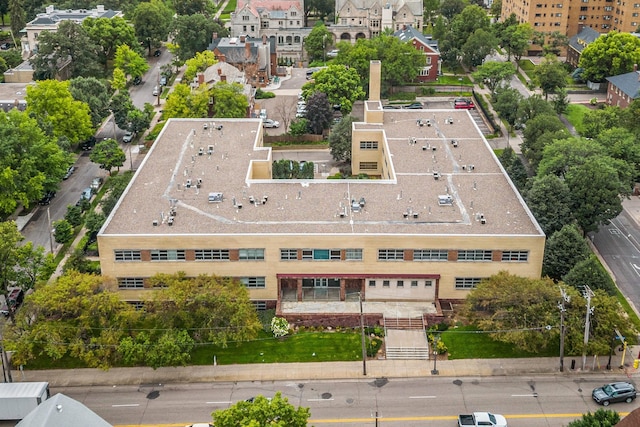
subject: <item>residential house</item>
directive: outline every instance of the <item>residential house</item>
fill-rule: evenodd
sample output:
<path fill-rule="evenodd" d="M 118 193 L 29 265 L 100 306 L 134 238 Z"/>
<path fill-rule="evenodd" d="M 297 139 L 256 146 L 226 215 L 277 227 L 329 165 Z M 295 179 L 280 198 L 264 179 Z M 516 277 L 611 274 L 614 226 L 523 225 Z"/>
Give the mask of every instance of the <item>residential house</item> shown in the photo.
<path fill-rule="evenodd" d="M 231 37 L 219 38 L 214 32 L 214 37 L 208 49 L 212 51 L 218 61 L 225 62 L 235 67 L 244 73 L 246 81 L 254 87 L 265 87 L 276 73 L 277 61 L 272 48 L 273 40 L 269 40 L 266 35 L 259 39 L 248 37 L 244 35 L 237 37 Z"/>
<path fill-rule="evenodd" d="M 632 102 L 640 97 L 640 73 L 636 64 L 634 66 L 634 70 L 632 72 L 605 78 L 608 82 L 606 100 L 607 104 L 625 108 Z"/>
<path fill-rule="evenodd" d="M 580 56 L 585 48 L 599 37 L 600 33 L 589 27 L 585 27 L 577 34 L 570 38 L 566 56 L 566 62 L 575 68 L 578 67 Z"/>
<path fill-rule="evenodd" d="M 45 13 L 39 13 L 34 20 L 30 21 L 21 32 L 22 37 L 21 41 L 23 57 L 28 57 L 37 52 L 39 35 L 44 31 L 56 32 L 60 22 L 70 20 L 79 23 L 88 18 L 104 18 L 123 17 L 122 11 L 116 11 L 109 9 L 105 9 L 104 5 L 97 5 L 95 9 L 59 10 L 55 9 L 54 5 L 46 6 Z"/>
<path fill-rule="evenodd" d="M 273 47 L 272 51 L 279 58 L 285 58 L 293 62 L 303 61 L 304 53 L 304 38 L 310 33 L 311 28 L 304 28 L 304 3 L 300 0 L 239 0 L 236 7 L 236 11 L 232 13 L 230 22 L 231 36 L 238 38 L 242 36 L 247 36 L 253 38 L 261 38 L 266 35 Z"/>
<path fill-rule="evenodd" d="M 441 73 L 440 65 L 440 56 L 437 41 L 432 39 L 431 35 L 426 35 L 411 26 L 406 26 L 401 30 L 394 33 L 394 36 L 400 39 L 401 41 L 410 43 L 417 50 L 423 53 L 425 60 L 424 66 L 421 69 L 417 79 L 420 82 L 424 82 L 435 81 Z"/>
<path fill-rule="evenodd" d="M 219 62 L 207 68 L 204 72 L 198 74 L 193 83 L 194 88 L 203 84 L 210 87 L 220 82 L 239 83 L 243 88 L 243 93 L 247 98 L 249 105 L 247 113 L 247 117 L 251 117 L 253 110 L 255 90 L 251 85 L 247 83 L 245 73 L 241 71 L 232 65 L 225 62 Z M 209 113 L 209 117 L 213 117 L 213 106 L 216 100 L 212 99 L 210 104 Z"/>
<path fill-rule="evenodd" d="M 361 38 L 370 38 L 380 35 L 382 31 L 388 28 L 395 32 L 409 26 L 420 30 L 423 24 L 423 0 L 365 0 L 361 1 L 349 0 L 336 0 L 336 23 L 328 28 L 337 40 L 354 42 Z"/>

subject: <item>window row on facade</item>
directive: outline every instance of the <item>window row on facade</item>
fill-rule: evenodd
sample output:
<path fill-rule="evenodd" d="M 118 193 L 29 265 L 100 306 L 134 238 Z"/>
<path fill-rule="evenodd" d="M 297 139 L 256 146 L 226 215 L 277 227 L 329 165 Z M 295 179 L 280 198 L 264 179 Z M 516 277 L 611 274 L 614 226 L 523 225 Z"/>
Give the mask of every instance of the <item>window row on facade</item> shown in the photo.
<path fill-rule="evenodd" d="M 159 288 L 163 286 L 152 286 L 149 281 L 149 278 L 139 277 L 120 277 L 117 279 L 118 289 L 124 290 L 125 289 L 136 289 L 153 288 L 151 287 Z M 235 278 L 239 281 L 247 288 L 252 289 L 264 289 L 266 286 L 266 280 L 264 276 L 259 276 L 255 277 L 241 277 Z"/>
<path fill-rule="evenodd" d="M 528 262 L 529 250 L 496 250 L 476 249 L 460 250 L 438 249 L 403 249 L 390 248 L 377 250 L 377 261 L 447 261 L 470 262 Z M 264 248 L 246 248 L 242 249 L 188 249 L 138 250 L 114 250 L 115 261 L 125 262 L 130 261 L 247 261 L 256 260 L 261 261 L 265 259 Z M 280 261 L 363 261 L 363 249 L 359 248 L 341 249 L 315 249 L 285 248 L 280 250 Z"/>
<path fill-rule="evenodd" d="M 407 286 L 414 288 L 421 286 L 428 287 L 432 287 L 434 281 L 433 279 L 419 280 L 391 280 L 386 279 L 382 280 L 368 280 L 368 287 L 375 287 L 381 284 L 382 287 L 391 287 L 392 284 L 399 288 Z"/>

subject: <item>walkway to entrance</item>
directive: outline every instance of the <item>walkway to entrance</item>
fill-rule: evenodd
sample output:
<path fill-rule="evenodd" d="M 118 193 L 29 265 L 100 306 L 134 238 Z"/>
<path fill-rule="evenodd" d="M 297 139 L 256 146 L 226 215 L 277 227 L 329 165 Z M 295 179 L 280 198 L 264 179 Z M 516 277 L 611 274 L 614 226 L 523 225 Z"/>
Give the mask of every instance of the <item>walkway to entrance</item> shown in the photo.
<path fill-rule="evenodd" d="M 425 314 L 437 314 L 436 306 L 431 302 L 377 302 L 363 301 L 362 305 L 364 313 L 380 313 L 389 318 L 399 317 L 403 318 L 410 317 L 419 317 Z M 286 301 L 281 301 L 281 310 L 283 314 L 344 313 L 360 313 L 360 306 L 358 301 L 306 301 L 300 302 Z"/>

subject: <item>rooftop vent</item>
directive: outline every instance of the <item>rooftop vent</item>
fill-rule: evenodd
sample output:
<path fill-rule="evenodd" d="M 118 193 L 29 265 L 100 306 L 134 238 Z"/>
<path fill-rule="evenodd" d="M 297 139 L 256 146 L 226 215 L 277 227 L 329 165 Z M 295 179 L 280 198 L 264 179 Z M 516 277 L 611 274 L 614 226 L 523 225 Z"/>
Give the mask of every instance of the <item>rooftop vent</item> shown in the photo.
<path fill-rule="evenodd" d="M 458 141 L 454 139 L 450 141 L 452 142 L 451 143 L 453 147 L 458 147 Z"/>
<path fill-rule="evenodd" d="M 439 195 L 438 198 L 438 204 L 441 206 L 449 206 L 453 205 L 453 200 L 452 196 L 447 194 L 448 195 Z"/>
<path fill-rule="evenodd" d="M 433 176 L 435 180 L 439 180 L 439 179 L 441 176 L 439 172 L 435 171 L 433 172 Z"/>
<path fill-rule="evenodd" d="M 208 202 L 211 203 L 219 203 L 223 201 L 223 193 L 217 192 L 210 192 L 208 196 Z"/>

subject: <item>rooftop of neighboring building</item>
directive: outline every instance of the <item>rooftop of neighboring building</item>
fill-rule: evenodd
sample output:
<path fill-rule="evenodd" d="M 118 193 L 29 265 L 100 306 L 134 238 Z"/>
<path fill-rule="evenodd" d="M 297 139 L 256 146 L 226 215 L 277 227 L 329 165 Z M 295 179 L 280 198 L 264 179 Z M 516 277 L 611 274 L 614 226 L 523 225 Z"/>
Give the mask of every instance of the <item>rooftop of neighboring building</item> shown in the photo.
<path fill-rule="evenodd" d="M 615 76 L 607 77 L 606 80 L 610 82 L 619 89 L 626 95 L 631 99 L 635 99 L 640 98 L 640 72 L 636 69 L 633 71 L 628 73 L 622 74 Z"/>
<path fill-rule="evenodd" d="M 569 42 L 569 46 L 574 49 L 578 52 L 582 52 L 586 46 L 596 40 L 600 35 L 600 33 L 590 27 L 584 27 L 578 34 L 570 38 Z"/>
<path fill-rule="evenodd" d="M 435 53 L 439 53 L 438 41 L 433 39 L 430 35 L 426 35 L 409 25 L 410 26 L 404 26 L 403 29 L 399 30 L 394 33 L 394 37 L 398 38 L 402 41 L 409 41 L 415 39 L 419 40 L 422 44 L 429 47 L 433 49 Z"/>
<path fill-rule="evenodd" d="M 391 110 L 384 113 L 384 124 L 356 123 L 356 129 L 384 130 L 394 173 L 391 179 L 340 180 L 317 176 L 315 180 L 285 180 L 251 179 L 255 170 L 269 171 L 272 163 L 271 149 L 259 146 L 262 130 L 259 119 L 170 119 L 167 123 L 102 230 L 102 234 L 138 235 L 197 234 L 387 234 L 543 235 L 467 111 L 455 110 Z M 169 213 L 173 206 L 176 210 L 172 225 L 168 225 Z M 361 210 L 351 208 L 363 198 L 365 203 Z M 432 126 L 417 124 L 427 119 Z"/>
<path fill-rule="evenodd" d="M 72 20 L 80 22 L 87 18 L 112 18 L 116 16 L 122 16 L 122 12 L 109 9 L 105 9 L 103 5 L 98 5 L 93 9 L 69 9 L 61 10 L 55 9 L 54 4 L 46 7 L 45 12 L 37 14 L 36 18 L 27 23 L 27 27 L 32 26 L 55 26 L 61 21 L 68 20 Z"/>

